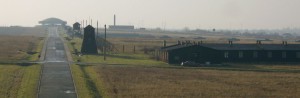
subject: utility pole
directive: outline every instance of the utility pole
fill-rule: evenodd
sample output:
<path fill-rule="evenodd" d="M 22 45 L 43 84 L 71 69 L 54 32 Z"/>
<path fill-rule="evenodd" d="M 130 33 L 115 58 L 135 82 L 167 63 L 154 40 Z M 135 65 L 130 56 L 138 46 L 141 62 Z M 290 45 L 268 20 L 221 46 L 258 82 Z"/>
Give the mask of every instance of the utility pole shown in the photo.
<path fill-rule="evenodd" d="M 98 37 L 98 19 L 97 21 L 97 28 L 96 32 L 97 30 L 96 34 L 97 33 L 95 37 L 97 49 L 98 52 L 98 44 L 99 46 Z M 101 48 L 101 47 L 100 46 L 100 48 Z"/>
<path fill-rule="evenodd" d="M 82 31 L 81 29 L 80 33 L 81 35 L 83 31 L 85 26 L 84 19 L 82 22 Z"/>
<path fill-rule="evenodd" d="M 106 23 L 105 25 L 105 29 L 104 42 L 104 62 L 106 59 Z"/>
<path fill-rule="evenodd" d="M 97 22 L 97 32 L 96 37 L 97 39 L 99 35 L 98 34 L 98 19 Z"/>
<path fill-rule="evenodd" d="M 88 26 L 88 23 L 86 19 L 86 26 Z"/>
<path fill-rule="evenodd" d="M 83 25 L 82 27 L 83 27 L 84 30 L 85 24 L 84 20 L 82 21 Z"/>

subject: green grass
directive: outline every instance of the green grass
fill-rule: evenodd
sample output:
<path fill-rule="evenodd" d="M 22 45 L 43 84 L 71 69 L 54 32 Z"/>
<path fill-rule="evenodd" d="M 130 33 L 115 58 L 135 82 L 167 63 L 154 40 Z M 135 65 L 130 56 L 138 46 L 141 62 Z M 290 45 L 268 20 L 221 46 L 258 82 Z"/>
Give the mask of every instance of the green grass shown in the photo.
<path fill-rule="evenodd" d="M 82 67 L 81 69 L 79 65 L 71 65 L 72 74 L 74 81 L 76 85 L 77 93 L 79 98 L 92 98 L 93 96 L 92 92 L 94 92 L 90 90 L 87 85 L 87 80 L 88 80 L 86 76 L 85 78 L 85 73 L 83 73 Z"/>
<path fill-rule="evenodd" d="M 103 84 L 99 78 L 97 78 L 97 74 L 91 67 L 83 65 L 72 65 L 71 68 L 74 79 L 76 85 L 78 96 L 80 98 L 97 98 L 102 97 L 107 98 L 106 93 L 105 95 L 105 90 L 102 88 L 104 87 Z"/>
<path fill-rule="evenodd" d="M 142 54 L 111 54 L 106 57 L 106 60 L 104 60 L 104 56 L 102 55 L 85 55 L 78 57 L 74 58 L 80 60 L 80 62 L 97 63 L 110 64 L 119 65 L 123 65 L 140 66 L 168 66 L 168 64 L 164 62 L 158 61 L 151 59 L 150 58 L 148 55 Z"/>
<path fill-rule="evenodd" d="M 41 66 L 39 65 L 30 65 L 26 66 L 14 65 L 0 65 L 0 98 L 35 98 L 36 96 L 37 91 L 38 83 L 40 72 Z"/>
<path fill-rule="evenodd" d="M 160 61 L 157 61 L 153 59 L 149 59 L 152 57 L 148 55 L 140 53 L 116 53 L 118 54 L 112 53 L 108 53 L 108 54 L 105 61 L 104 58 L 103 54 L 97 55 L 83 55 L 79 57 L 79 56 L 73 54 L 73 60 L 87 63 L 97 63 L 114 64 L 128 65 L 132 65 L 137 66 L 135 65 L 142 66 L 168 66 L 168 64 L 164 62 Z M 69 41 L 68 42 L 68 46 L 71 52 L 74 53 L 76 48 L 79 52 L 80 51 L 82 40 L 82 39 L 75 37 L 75 38 Z"/>

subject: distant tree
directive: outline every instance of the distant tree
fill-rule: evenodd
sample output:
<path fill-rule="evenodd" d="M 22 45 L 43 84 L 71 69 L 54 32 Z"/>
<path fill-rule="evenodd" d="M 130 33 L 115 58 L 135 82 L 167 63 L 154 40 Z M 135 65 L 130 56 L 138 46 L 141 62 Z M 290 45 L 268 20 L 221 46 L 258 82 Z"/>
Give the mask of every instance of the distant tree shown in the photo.
<path fill-rule="evenodd" d="M 212 31 L 215 32 L 216 30 L 214 27 Z"/>

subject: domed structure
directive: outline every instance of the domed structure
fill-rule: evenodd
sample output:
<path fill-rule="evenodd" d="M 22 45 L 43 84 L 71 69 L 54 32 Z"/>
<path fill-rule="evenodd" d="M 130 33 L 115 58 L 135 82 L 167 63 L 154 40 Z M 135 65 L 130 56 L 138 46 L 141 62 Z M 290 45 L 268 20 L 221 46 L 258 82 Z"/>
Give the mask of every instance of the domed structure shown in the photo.
<path fill-rule="evenodd" d="M 57 18 L 48 18 L 46 19 L 45 19 L 41 21 L 39 21 L 39 24 L 46 25 L 63 25 L 63 26 L 67 24 L 67 22 Z"/>

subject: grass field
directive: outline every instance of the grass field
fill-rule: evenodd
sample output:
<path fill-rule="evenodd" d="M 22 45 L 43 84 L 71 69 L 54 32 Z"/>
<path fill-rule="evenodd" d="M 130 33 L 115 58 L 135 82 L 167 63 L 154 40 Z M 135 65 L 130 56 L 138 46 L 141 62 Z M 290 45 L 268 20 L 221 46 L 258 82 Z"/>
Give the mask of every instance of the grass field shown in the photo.
<path fill-rule="evenodd" d="M 36 96 L 38 84 L 39 77 L 41 66 L 39 65 L 22 65 L 24 66 L 18 65 L 0 65 L 0 97 L 3 98 L 35 98 Z"/>
<path fill-rule="evenodd" d="M 38 59 L 38 56 L 41 50 L 43 45 L 44 39 L 43 37 L 27 36 L 0 36 L 0 46 L 2 46 L 0 49 L 1 53 L 0 51 L 0 61 L 10 61 L 23 60 L 27 60 L 34 61 Z"/>
<path fill-rule="evenodd" d="M 222 98 L 282 98 L 295 98 L 299 96 L 300 80 L 300 69 L 299 64 L 225 64 L 221 66 L 196 68 L 190 67 L 171 66 L 163 62 L 152 60 L 151 56 L 143 54 L 143 52 L 137 49 L 139 52 L 135 53 L 129 52 L 114 54 L 113 52 L 109 54 L 106 61 L 103 60 L 103 55 L 87 55 L 79 56 L 73 55 L 74 61 L 87 62 L 92 64 L 72 65 L 71 67 L 79 98 L 92 98 L 96 97 L 113 98 L 192 98 L 209 98 L 213 97 Z M 159 40 L 144 42 L 149 44 L 140 43 L 135 39 L 109 39 L 117 45 L 134 45 L 142 47 L 149 45 L 149 47 L 155 47 L 161 45 Z M 71 50 L 78 49 L 80 52 L 81 40 L 79 39 L 74 39 L 69 42 L 69 46 Z M 147 41 L 147 39 L 142 39 L 139 41 Z"/>
<path fill-rule="evenodd" d="M 98 55 L 88 55 L 78 56 L 74 54 L 76 48 L 79 52 L 80 51 L 82 42 L 82 39 L 76 38 L 75 39 L 68 41 L 68 46 L 70 50 L 73 54 L 72 54 L 74 61 L 78 61 L 88 63 L 98 63 L 113 64 L 132 65 L 137 65 L 142 66 L 140 65 L 149 66 L 165 66 L 169 65 L 163 62 L 153 60 L 155 59 L 150 59 L 151 57 L 151 55 L 147 55 L 143 54 L 141 50 L 137 50 L 137 53 L 129 52 L 124 53 L 120 52 L 117 53 L 109 52 L 107 56 L 107 60 L 105 61 L 104 62 L 104 57 L 102 53 L 101 53 Z"/>
<path fill-rule="evenodd" d="M 36 97 L 39 79 L 41 67 L 41 65 L 36 65 L 21 63 L 16 63 L 19 61 L 34 61 L 38 60 L 40 53 L 44 43 L 45 32 L 43 28 L 21 27 L 0 27 L 0 64 L 0 98 L 34 98 Z"/>
<path fill-rule="evenodd" d="M 112 65 L 97 65 L 93 66 L 79 65 L 73 65 L 72 68 L 76 80 L 77 88 L 80 98 L 90 98 L 99 96 L 115 98 L 130 98 L 134 97 L 139 98 L 183 98 L 181 97 L 190 98 L 198 98 L 200 97 L 205 98 L 209 97 L 226 98 L 280 98 L 295 98 L 300 95 L 299 91 L 300 89 L 300 67 L 290 66 L 265 66 L 265 69 L 281 68 L 288 69 L 293 68 L 293 70 L 298 69 L 296 74 L 294 71 L 278 72 L 240 71 L 224 70 L 220 69 L 216 70 L 201 68 L 191 68 L 169 67 L 131 67 L 119 65 L 120 66 Z"/>

